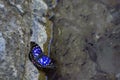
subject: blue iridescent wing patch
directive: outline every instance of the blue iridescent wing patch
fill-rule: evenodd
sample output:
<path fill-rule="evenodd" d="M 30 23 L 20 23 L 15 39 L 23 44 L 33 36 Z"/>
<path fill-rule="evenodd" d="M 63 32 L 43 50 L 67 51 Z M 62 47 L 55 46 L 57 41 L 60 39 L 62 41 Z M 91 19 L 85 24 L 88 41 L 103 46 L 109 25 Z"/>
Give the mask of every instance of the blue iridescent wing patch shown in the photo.
<path fill-rule="evenodd" d="M 42 55 L 42 51 L 40 47 L 39 46 L 35 46 L 36 47 L 33 47 L 32 51 L 31 51 L 33 56 L 35 57 L 33 58 L 37 58 L 41 53 Z"/>
<path fill-rule="evenodd" d="M 38 63 L 42 65 L 44 67 L 48 66 L 51 62 L 51 60 L 48 56 L 44 55 L 42 57 L 38 59 Z"/>

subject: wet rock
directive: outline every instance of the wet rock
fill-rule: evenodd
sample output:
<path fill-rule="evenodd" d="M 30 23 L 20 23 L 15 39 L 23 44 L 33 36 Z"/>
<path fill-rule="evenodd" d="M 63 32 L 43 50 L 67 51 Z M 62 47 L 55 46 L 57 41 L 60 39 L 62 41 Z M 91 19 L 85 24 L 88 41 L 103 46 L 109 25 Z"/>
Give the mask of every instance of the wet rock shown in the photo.
<path fill-rule="evenodd" d="M 119 62 L 116 61 L 119 61 L 119 50 L 114 50 L 119 48 L 120 47 L 116 44 L 119 44 L 119 23 L 117 26 L 110 22 L 113 20 L 113 16 L 105 5 L 99 2 L 88 0 L 75 0 L 77 1 L 71 0 L 68 1 L 66 0 L 63 1 L 60 1 L 55 10 L 54 9 L 55 14 L 54 21 L 53 19 L 54 26 L 53 31 L 54 29 L 54 38 L 52 46 L 52 50 L 51 54 L 58 63 L 56 75 L 54 75 L 54 78 L 48 78 L 51 80 L 89 80 L 93 77 L 96 77 L 92 80 L 116 80 L 115 75 L 119 73 Z M 109 75 L 110 73 L 114 73 L 110 75 L 115 77 L 113 78 L 111 77 L 107 78 L 105 77 L 107 76 L 103 76 L 104 74 Z"/>
<path fill-rule="evenodd" d="M 117 80 L 114 74 L 98 74 L 90 78 L 90 80 Z"/>
<path fill-rule="evenodd" d="M 106 7 L 111 14 L 112 15 L 112 19 L 111 22 L 116 25 L 120 24 L 120 15 L 119 17 L 120 11 L 120 1 L 118 0 L 95 0 L 95 1 L 100 3 L 104 5 L 105 7 L 106 5 Z"/>
<path fill-rule="evenodd" d="M 119 52 L 120 46 L 119 48 L 120 44 L 119 45 L 120 37 L 120 27 L 119 26 L 115 26 L 117 27 L 111 28 L 113 29 L 106 32 L 107 33 L 109 34 L 105 36 L 104 36 L 98 41 L 98 45 L 100 50 L 98 53 L 98 61 L 101 67 L 101 69 L 108 73 L 113 73 L 118 74 L 120 71 L 118 67 L 120 66 L 119 61 L 120 55 L 119 57 L 120 50 Z"/>

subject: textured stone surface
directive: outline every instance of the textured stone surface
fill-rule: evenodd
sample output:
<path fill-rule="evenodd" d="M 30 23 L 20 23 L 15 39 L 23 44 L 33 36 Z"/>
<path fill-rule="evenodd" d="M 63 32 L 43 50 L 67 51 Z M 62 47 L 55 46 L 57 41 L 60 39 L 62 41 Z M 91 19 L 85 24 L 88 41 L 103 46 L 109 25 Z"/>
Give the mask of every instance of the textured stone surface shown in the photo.
<path fill-rule="evenodd" d="M 45 30 L 45 26 L 41 23 L 46 23 L 46 20 L 44 16 L 43 18 L 44 13 L 45 15 L 47 10 L 47 5 L 41 0 L 33 0 L 31 4 L 32 18 L 31 17 L 32 23 L 31 22 L 32 26 L 31 28 L 32 34 L 30 40 L 31 41 L 33 41 L 40 45 L 43 50 L 43 45 L 46 41 L 47 39 L 47 35 Z M 29 58 L 26 62 L 26 73 L 24 77 L 25 77 L 24 80 L 38 80 L 39 78 L 39 72 L 36 68 L 29 60 Z M 45 77 L 44 75 L 43 77 Z"/>
<path fill-rule="evenodd" d="M 50 80 L 120 80 L 120 68 L 119 70 L 120 64 L 119 62 L 120 58 L 120 17 L 119 0 L 45 0 L 46 4 L 41 0 L 0 0 L 0 65 L 0 80 L 45 80 L 46 76 L 41 72 L 37 70 L 34 66 L 29 60 L 28 55 L 30 47 L 29 45 L 30 41 L 34 41 L 41 46 L 44 51 L 45 47 L 45 54 L 51 56 L 57 62 L 56 65 L 57 68 L 55 72 L 51 72 L 47 79 Z M 53 28 L 53 32 L 49 30 Z M 51 46 L 51 53 L 49 55 L 50 50 Z M 52 23 L 49 19 L 53 21 L 53 25 Z M 52 46 L 50 45 L 53 40 Z M 47 13 L 47 8 L 49 10 Z M 49 38 L 53 37 L 53 39 Z"/>
<path fill-rule="evenodd" d="M 55 14 L 54 21 L 53 19 L 54 25 L 54 40 L 53 42 L 51 56 L 54 56 L 58 64 L 57 74 L 51 79 L 49 80 L 116 80 L 116 75 L 118 75 L 120 71 L 119 70 L 120 65 L 119 64 L 120 53 L 119 49 L 120 43 L 119 45 L 120 37 L 120 27 L 119 22 L 117 25 L 111 22 L 116 19 L 113 14 L 112 12 L 111 14 L 111 9 L 108 9 L 108 8 L 104 2 L 93 0 L 67 0 L 63 0 L 65 1 L 60 1 L 55 10 L 54 9 Z M 108 0 L 104 0 L 107 2 L 110 7 L 110 3 L 106 1 L 110 1 Z M 111 6 L 115 9 L 117 8 L 115 7 Z M 116 10 L 116 12 L 118 12 L 119 13 L 120 12 Z M 116 14 L 116 16 L 118 16 L 119 17 L 120 16 Z"/>
<path fill-rule="evenodd" d="M 47 35 L 46 36 L 45 26 L 42 25 L 42 22 L 46 23 L 45 22 L 45 18 L 41 16 L 46 13 L 47 7 L 47 5 L 41 0 L 4 0 L 0 0 L 0 56 L 1 54 L 0 59 L 0 80 L 38 80 L 39 74 L 39 72 L 29 60 L 28 57 L 28 55 L 30 47 L 29 45 L 30 41 L 34 41 L 40 45 L 43 49 L 43 45 L 46 41 Z"/>
<path fill-rule="evenodd" d="M 29 29 L 30 24 L 28 24 L 29 18 L 30 18 L 29 15 L 25 15 L 22 17 L 20 13 L 19 15 L 19 10 L 13 6 L 8 2 L 3 0 L 1 0 L 0 3 L 0 55 L 1 53 L 0 60 L 0 80 L 22 80 L 25 70 L 25 63 L 26 57 L 28 53 L 29 47 L 29 43 L 28 45 L 30 38 L 30 27 Z M 26 6 L 28 6 L 29 2 L 26 0 L 24 5 L 25 6 L 21 6 L 25 9 L 30 9 Z"/>

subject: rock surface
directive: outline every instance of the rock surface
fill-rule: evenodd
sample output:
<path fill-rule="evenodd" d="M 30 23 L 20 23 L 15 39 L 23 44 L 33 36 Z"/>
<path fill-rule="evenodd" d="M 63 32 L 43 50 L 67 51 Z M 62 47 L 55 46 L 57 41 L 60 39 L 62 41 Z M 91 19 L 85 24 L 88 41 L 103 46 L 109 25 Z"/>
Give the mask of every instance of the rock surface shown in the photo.
<path fill-rule="evenodd" d="M 119 14 L 120 14 L 119 0 L 45 0 L 46 4 L 41 0 L 0 0 L 0 65 L 0 80 L 39 80 L 46 79 L 46 76 L 40 72 L 43 78 L 39 78 L 39 72 L 33 65 L 29 60 L 28 55 L 30 47 L 30 41 L 34 41 L 41 46 L 44 51 L 45 47 L 46 56 L 50 51 L 51 46 L 51 53 L 47 55 L 53 58 L 56 62 L 56 71 L 50 73 L 47 79 L 50 80 L 120 80 L 120 62 L 119 64 L 120 56 L 120 18 Z M 53 28 L 53 32 L 48 31 L 48 26 L 52 26 L 53 21 L 53 25 L 51 31 Z M 49 42 L 51 32 L 53 38 Z M 50 45 L 52 41 L 52 46 Z M 49 10 L 47 14 L 48 8 Z M 51 21 L 47 21 L 50 19 Z"/>
<path fill-rule="evenodd" d="M 47 35 L 45 30 L 45 26 L 41 23 L 46 23 L 46 20 L 44 16 L 43 18 L 44 13 L 45 15 L 47 10 L 47 5 L 42 1 L 44 0 L 33 0 L 31 4 L 32 18 L 31 17 L 32 22 L 32 26 L 31 29 L 32 33 L 30 41 L 33 41 L 40 45 L 43 50 L 43 45 L 46 41 L 47 39 Z M 26 62 L 26 73 L 24 77 L 25 77 L 24 80 L 38 80 L 39 78 L 39 72 L 36 68 L 29 60 L 29 58 Z M 41 77 L 45 77 L 47 76 L 43 76 Z"/>
<path fill-rule="evenodd" d="M 29 15 L 27 15 L 25 14 L 22 18 L 22 8 L 26 10 L 29 9 L 28 4 L 29 4 L 28 0 L 26 0 L 24 4 L 20 3 L 22 2 L 18 3 L 23 5 L 19 6 L 19 7 L 23 7 L 19 9 L 19 8 L 16 7 L 8 1 L 0 0 L 0 55 L 1 53 L 0 60 L 0 80 L 22 80 L 25 72 L 25 68 L 26 58 L 28 54 L 29 48 L 29 43 L 28 45 L 30 38 L 30 29 L 29 26 L 31 25 L 27 23 L 30 21 L 31 21 Z M 19 12 L 21 9 L 21 13 Z M 17 2 L 16 3 L 17 5 Z"/>
<path fill-rule="evenodd" d="M 1 54 L 0 59 L 0 80 L 38 80 L 39 74 L 39 72 L 29 60 L 28 56 L 30 47 L 30 41 L 34 41 L 40 45 L 43 49 L 43 44 L 44 44 L 47 38 L 46 32 L 45 30 L 45 26 L 41 25 L 43 24 L 38 21 L 40 21 L 45 23 L 45 19 L 43 16 L 43 14 L 45 14 L 47 9 L 47 5 L 41 0 L 4 0 L 0 0 L 0 56 Z"/>
<path fill-rule="evenodd" d="M 120 54 L 120 50 L 119 52 L 120 46 L 120 27 L 119 23 L 115 24 L 116 19 L 111 11 L 113 9 L 117 11 L 115 12 L 119 14 L 119 10 L 116 10 L 116 7 L 114 7 L 111 9 L 106 6 L 106 4 L 103 4 L 102 0 L 101 1 L 91 0 L 65 0 L 63 1 L 59 1 L 59 3 L 54 11 L 55 12 L 55 16 L 53 21 L 54 25 L 54 40 L 53 42 L 51 56 L 55 57 L 55 59 L 58 63 L 57 73 L 49 80 L 115 80 L 119 79 L 118 76 L 120 72 L 119 70 L 120 64 L 119 65 Z M 110 6 L 109 2 L 106 1 L 110 1 L 109 0 L 105 0 L 107 4 Z M 119 17 L 119 15 L 115 14 L 115 15 Z M 119 20 L 118 17 L 117 20 Z"/>

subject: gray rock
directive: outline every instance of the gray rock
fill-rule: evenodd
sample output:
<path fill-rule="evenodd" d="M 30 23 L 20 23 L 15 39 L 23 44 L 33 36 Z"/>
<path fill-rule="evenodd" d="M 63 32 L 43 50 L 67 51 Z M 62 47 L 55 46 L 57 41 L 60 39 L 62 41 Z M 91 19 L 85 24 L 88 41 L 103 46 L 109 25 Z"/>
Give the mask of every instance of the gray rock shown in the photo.
<path fill-rule="evenodd" d="M 43 23 L 38 22 L 38 18 L 43 21 L 45 22 L 45 21 L 44 17 L 42 17 L 45 13 L 47 9 L 47 5 L 41 0 L 40 1 L 38 0 L 32 1 L 36 3 L 33 3 L 29 0 L 5 0 L 7 1 L 1 0 L 0 3 L 0 65 L 0 80 L 38 80 L 38 78 L 39 72 L 29 60 L 28 56 L 30 47 L 29 45 L 31 40 L 33 40 L 37 42 L 42 48 L 43 43 L 45 43 L 47 37 L 46 33 L 45 28 L 42 24 Z M 33 34 L 31 39 L 31 34 L 30 32 L 32 28 Z M 38 12 L 33 12 L 33 9 L 37 9 Z M 38 2 L 40 3 L 37 3 Z M 40 5 L 37 5 L 38 4 Z M 37 17 L 34 17 L 35 16 Z"/>
<path fill-rule="evenodd" d="M 32 4 L 31 3 L 32 12 L 33 10 L 32 16 L 31 20 L 32 18 L 32 28 L 31 26 L 32 34 L 30 40 L 31 41 L 33 41 L 37 43 L 38 45 L 39 43 L 39 45 L 43 50 L 43 45 L 46 41 L 47 39 L 47 33 L 46 35 L 45 26 L 41 23 L 46 23 L 46 20 L 44 16 L 43 18 L 44 13 L 45 15 L 47 10 L 47 5 L 41 0 L 34 0 Z M 24 77 L 25 77 L 24 80 L 38 80 L 39 79 L 39 75 L 40 75 L 38 70 L 37 69 L 29 60 L 29 58 L 26 62 L 26 73 Z"/>
<path fill-rule="evenodd" d="M 110 22 L 112 21 L 114 16 L 112 15 L 106 6 L 106 5 L 101 3 L 94 0 L 75 0 L 77 1 L 72 0 L 66 1 L 68 0 L 63 0 L 65 1 L 60 1 L 55 10 L 55 20 L 53 20 L 54 24 L 54 38 L 53 42 L 51 55 L 53 56 L 58 63 L 58 66 L 56 74 L 53 79 L 50 76 L 50 80 L 99 80 L 116 80 L 115 76 L 113 76 L 117 74 L 115 73 L 119 73 L 119 53 L 119 38 L 120 36 L 119 31 L 120 27 L 118 23 L 118 25 L 113 25 L 115 24 Z M 106 34 L 110 36 L 111 34 L 111 39 L 107 36 L 106 38 Z M 115 45 L 118 50 L 112 48 L 115 46 Z M 108 76 L 110 75 L 114 77 L 112 77 Z"/>

